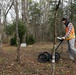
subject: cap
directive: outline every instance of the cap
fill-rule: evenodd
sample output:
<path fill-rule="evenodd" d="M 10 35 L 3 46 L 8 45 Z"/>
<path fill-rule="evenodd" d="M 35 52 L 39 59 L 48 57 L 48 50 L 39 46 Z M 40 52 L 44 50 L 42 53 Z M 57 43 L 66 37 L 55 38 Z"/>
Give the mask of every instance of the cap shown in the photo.
<path fill-rule="evenodd" d="M 67 20 L 67 19 L 63 17 L 62 20 L 63 21 Z"/>

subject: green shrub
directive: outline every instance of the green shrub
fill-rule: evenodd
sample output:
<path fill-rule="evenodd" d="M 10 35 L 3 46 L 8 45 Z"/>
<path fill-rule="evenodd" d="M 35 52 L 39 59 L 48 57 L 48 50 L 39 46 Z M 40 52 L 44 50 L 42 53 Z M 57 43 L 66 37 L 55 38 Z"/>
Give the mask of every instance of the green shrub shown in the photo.
<path fill-rule="evenodd" d="M 15 46 L 16 44 L 16 38 L 14 37 L 10 39 L 10 45 Z"/>
<path fill-rule="evenodd" d="M 10 36 L 13 36 L 13 38 L 11 38 L 10 43 L 10 45 L 15 45 L 16 43 L 16 37 L 15 39 L 16 35 L 16 31 L 15 33 L 16 29 L 16 22 L 14 21 L 13 23 L 6 26 L 5 29 L 6 34 Z M 20 40 L 20 43 L 22 43 L 23 39 L 23 37 L 25 34 L 27 30 L 27 29 L 26 25 L 20 20 L 18 22 L 18 32 Z M 24 40 L 24 42 L 25 42 L 25 41 Z"/>
<path fill-rule="evenodd" d="M 32 35 L 27 35 L 26 38 L 26 42 L 29 46 L 30 45 L 35 43 L 35 40 Z M 14 37 L 10 39 L 10 45 L 12 46 L 16 46 L 16 38 Z M 20 39 L 21 39 L 21 38 L 20 37 Z"/>

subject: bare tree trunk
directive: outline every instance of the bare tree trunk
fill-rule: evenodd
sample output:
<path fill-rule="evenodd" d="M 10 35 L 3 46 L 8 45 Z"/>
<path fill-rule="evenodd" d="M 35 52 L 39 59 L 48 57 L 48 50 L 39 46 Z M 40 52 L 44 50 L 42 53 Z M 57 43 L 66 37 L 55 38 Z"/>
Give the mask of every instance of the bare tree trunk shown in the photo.
<path fill-rule="evenodd" d="M 8 7 L 8 4 L 6 10 L 3 9 L 3 17 L 4 15 L 3 19 L 4 31 L 7 24 L 7 15 L 9 11 L 12 7 L 13 5 L 13 1 L 10 0 L 10 4 L 11 3 Z M 2 36 L 3 34 L 3 39 L 8 38 L 5 32 L 3 32 L 3 33 Z"/>
<path fill-rule="evenodd" d="M 40 0 L 40 14 L 41 12 L 40 17 L 40 25 L 41 27 L 40 32 L 41 38 L 40 36 L 41 40 L 42 41 L 44 41 L 42 42 L 46 41 L 49 27 L 48 20 L 49 19 L 48 15 L 50 8 L 50 2 L 46 0 Z M 43 8 L 44 8 L 44 9 L 43 10 Z"/>
<path fill-rule="evenodd" d="M 56 35 L 57 37 L 56 28 L 57 18 L 57 14 L 61 0 L 59 0 L 58 5 L 57 3 L 57 6 L 55 2 L 56 7 L 55 11 L 54 20 L 54 39 L 53 46 L 52 59 L 52 75 L 55 75 L 55 54 L 56 42 Z"/>
<path fill-rule="evenodd" d="M 2 30 L 1 19 L 1 8 L 0 11 L 0 51 L 2 48 L 2 38 L 1 40 L 2 36 Z"/>
<path fill-rule="evenodd" d="M 62 38 L 63 34 L 62 36 L 63 29 L 64 30 L 62 25 L 60 24 L 59 28 L 61 25 L 61 30 L 59 29 L 61 33 L 60 37 L 61 36 Z M 61 52 L 59 53 L 63 53 L 63 44 L 61 44 Z M 63 13 L 63 0 L 62 1 L 62 11 Z M 62 14 L 62 15 L 63 15 L 64 14 Z M 62 17 L 61 16 L 61 18 L 62 18 Z"/>
<path fill-rule="evenodd" d="M 25 0 L 21 0 L 22 8 L 22 20 L 25 24 L 26 20 L 25 11 Z"/>
<path fill-rule="evenodd" d="M 26 24 L 26 18 L 25 7 L 25 0 L 21 0 L 22 8 L 22 20 L 24 24 L 25 26 Z M 23 36 L 23 40 L 21 41 L 25 42 L 26 34 Z"/>
<path fill-rule="evenodd" d="M 72 13 L 73 15 L 72 8 L 72 0 L 71 1 L 71 23 L 72 21 L 73 16 Z"/>
<path fill-rule="evenodd" d="M 28 0 L 21 0 L 22 8 L 22 20 L 25 25 L 26 25 L 27 29 L 27 33 L 30 31 L 28 30 L 29 28 L 29 24 L 28 21 L 29 23 L 28 16 Z M 26 40 L 26 32 L 23 38 L 23 42 L 27 41 Z"/>
<path fill-rule="evenodd" d="M 18 32 L 18 23 L 19 19 L 18 8 L 18 2 L 19 1 L 15 0 L 14 4 L 15 8 L 16 18 L 16 32 L 17 44 L 18 48 L 17 46 L 17 62 L 20 63 L 20 40 Z"/>
<path fill-rule="evenodd" d="M 6 16 L 4 11 L 4 15 L 3 13 L 4 17 L 3 22 L 3 29 L 5 29 L 6 23 L 7 25 L 7 19 L 6 21 L 7 14 Z M 7 37 L 5 31 L 3 31 L 2 37 L 3 36 L 4 43 L 6 43 L 5 40 Z"/>

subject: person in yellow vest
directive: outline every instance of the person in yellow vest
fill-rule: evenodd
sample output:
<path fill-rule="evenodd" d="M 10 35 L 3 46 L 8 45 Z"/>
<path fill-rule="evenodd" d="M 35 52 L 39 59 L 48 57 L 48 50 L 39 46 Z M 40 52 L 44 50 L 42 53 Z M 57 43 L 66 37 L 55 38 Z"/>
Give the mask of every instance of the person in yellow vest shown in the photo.
<path fill-rule="evenodd" d="M 66 19 L 68 18 L 62 18 L 62 22 L 65 26 L 65 29 L 66 33 L 64 37 L 61 38 L 66 39 L 68 44 L 68 48 L 69 56 L 71 60 L 74 60 L 74 54 L 76 54 L 76 49 L 74 48 L 75 42 L 75 33 L 73 24 Z"/>

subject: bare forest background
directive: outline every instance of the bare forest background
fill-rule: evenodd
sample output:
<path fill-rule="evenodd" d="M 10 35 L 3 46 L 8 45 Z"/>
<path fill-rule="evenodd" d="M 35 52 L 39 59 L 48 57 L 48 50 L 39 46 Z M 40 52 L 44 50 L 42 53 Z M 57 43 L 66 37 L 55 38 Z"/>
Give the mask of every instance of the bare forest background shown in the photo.
<path fill-rule="evenodd" d="M 55 20 L 54 16 L 56 4 L 58 3 L 58 0 L 40 0 L 36 1 L 32 0 L 7 0 L 9 1 L 5 0 L 1 0 L 0 3 L 0 36 L 2 37 L 1 41 L 6 43 L 10 42 L 9 40 L 13 37 L 14 37 L 16 33 L 20 33 L 15 30 L 19 28 L 15 27 L 11 27 L 16 24 L 18 20 L 18 27 L 20 24 L 25 26 L 21 29 L 20 29 L 21 27 L 19 29 L 22 30 L 24 30 L 21 32 L 23 32 L 21 37 L 23 42 L 26 42 L 26 35 L 28 39 L 29 36 L 31 36 L 35 42 L 49 42 L 54 40 L 54 18 Z M 74 0 L 61 0 L 61 1 L 58 12 L 57 17 L 56 28 L 57 36 L 63 36 L 65 34 L 63 25 L 62 25 L 61 21 L 62 17 L 66 17 L 71 21 L 73 22 L 74 26 L 76 26 L 75 23 L 76 25 L 76 1 Z M 10 17 L 7 16 L 11 15 L 10 16 Z M 19 36 L 19 35 L 20 34 L 16 35 Z"/>

